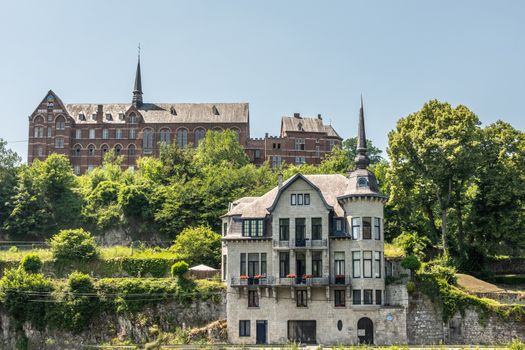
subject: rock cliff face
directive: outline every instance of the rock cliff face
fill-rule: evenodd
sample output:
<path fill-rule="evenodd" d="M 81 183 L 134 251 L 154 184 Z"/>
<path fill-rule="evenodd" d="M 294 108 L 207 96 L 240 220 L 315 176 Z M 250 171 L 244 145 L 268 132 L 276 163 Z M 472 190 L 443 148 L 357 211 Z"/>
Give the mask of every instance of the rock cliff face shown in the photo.
<path fill-rule="evenodd" d="M 178 327 L 187 328 L 201 327 L 211 322 L 226 318 L 225 297 L 217 303 L 211 301 L 203 302 L 195 302 L 188 305 L 182 305 L 175 303 L 168 303 L 160 304 L 150 307 L 139 313 L 118 315 L 112 314 L 106 314 L 93 321 L 90 328 L 79 334 L 75 334 L 53 330 L 38 331 L 29 324 L 24 324 L 24 334 L 17 334 L 12 321 L 0 308 L 0 349 L 15 349 L 17 341 L 20 342 L 25 336 L 27 339 L 28 349 L 57 350 L 79 349 L 81 345 L 95 345 L 109 342 L 116 339 L 133 343 L 146 343 L 155 340 L 159 332 L 173 332 Z"/>

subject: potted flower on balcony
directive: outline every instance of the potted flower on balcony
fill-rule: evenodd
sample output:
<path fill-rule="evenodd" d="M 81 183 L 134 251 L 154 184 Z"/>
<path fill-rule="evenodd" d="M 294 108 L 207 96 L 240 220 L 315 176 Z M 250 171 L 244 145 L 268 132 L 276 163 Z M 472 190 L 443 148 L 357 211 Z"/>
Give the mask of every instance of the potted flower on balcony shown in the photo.
<path fill-rule="evenodd" d="M 295 278 L 298 276 L 295 274 L 289 274 L 285 277 L 290 278 Z"/>
<path fill-rule="evenodd" d="M 306 279 L 313 278 L 313 275 L 311 274 L 304 274 L 303 277 L 304 278 Z"/>
<path fill-rule="evenodd" d="M 248 280 L 249 277 L 246 275 L 241 275 L 240 278 L 240 284 L 247 284 Z"/>

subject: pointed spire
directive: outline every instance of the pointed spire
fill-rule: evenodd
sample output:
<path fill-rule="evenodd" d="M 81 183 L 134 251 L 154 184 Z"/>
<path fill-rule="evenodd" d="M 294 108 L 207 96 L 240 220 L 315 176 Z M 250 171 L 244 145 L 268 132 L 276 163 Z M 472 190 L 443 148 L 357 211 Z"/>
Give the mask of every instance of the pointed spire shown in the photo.
<path fill-rule="evenodd" d="M 142 105 L 143 101 L 142 94 L 143 96 L 141 78 L 140 57 L 140 45 L 139 43 L 138 50 L 138 60 L 135 79 L 133 95 L 132 104 L 136 107 L 138 107 Z"/>
<path fill-rule="evenodd" d="M 358 169 L 366 169 L 370 163 L 370 159 L 368 158 L 367 151 L 367 147 L 365 130 L 364 115 L 363 99 L 361 94 L 361 104 L 359 117 L 358 134 L 356 154 L 355 162 Z"/>

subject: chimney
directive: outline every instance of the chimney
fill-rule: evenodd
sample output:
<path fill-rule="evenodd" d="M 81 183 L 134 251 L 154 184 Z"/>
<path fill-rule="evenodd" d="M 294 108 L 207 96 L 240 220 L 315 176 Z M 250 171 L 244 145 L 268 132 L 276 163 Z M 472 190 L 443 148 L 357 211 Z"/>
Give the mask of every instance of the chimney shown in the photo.
<path fill-rule="evenodd" d="M 284 174 L 280 173 L 278 175 L 278 189 L 282 189 L 281 188 L 283 184 L 283 175 Z"/>
<path fill-rule="evenodd" d="M 317 115 L 318 119 L 322 120 L 322 118 L 321 114 L 319 114 Z"/>
<path fill-rule="evenodd" d="M 294 113 L 294 118 L 301 118 L 300 113 Z"/>
<path fill-rule="evenodd" d="M 99 104 L 97 107 L 97 121 L 100 122 L 103 120 L 103 105 Z"/>
<path fill-rule="evenodd" d="M 268 138 L 269 137 L 269 133 L 265 133 L 265 138 Z"/>

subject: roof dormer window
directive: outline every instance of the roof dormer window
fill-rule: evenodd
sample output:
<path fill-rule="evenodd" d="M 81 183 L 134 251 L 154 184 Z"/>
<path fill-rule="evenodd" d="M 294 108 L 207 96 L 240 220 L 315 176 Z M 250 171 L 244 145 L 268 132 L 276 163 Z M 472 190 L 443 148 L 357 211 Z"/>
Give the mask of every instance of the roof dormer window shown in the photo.
<path fill-rule="evenodd" d="M 171 114 L 176 116 L 177 114 L 174 106 L 171 106 L 170 108 L 170 112 Z"/>
<path fill-rule="evenodd" d="M 214 104 L 213 109 L 213 114 L 219 116 L 217 115 L 221 115 L 220 114 L 216 106 Z"/>
<path fill-rule="evenodd" d="M 78 115 L 78 119 L 82 121 L 85 121 L 86 119 L 85 114 L 83 113 L 79 113 Z"/>
<path fill-rule="evenodd" d="M 368 179 L 365 177 L 358 177 L 357 182 L 357 187 L 359 188 L 368 187 Z"/>
<path fill-rule="evenodd" d="M 110 113 L 106 113 L 105 116 L 106 116 L 106 120 L 111 121 L 112 119 L 112 114 Z"/>
<path fill-rule="evenodd" d="M 298 130 L 300 131 L 304 131 L 302 123 L 299 122 L 297 126 L 298 126 Z"/>
<path fill-rule="evenodd" d="M 96 120 L 97 118 L 97 114 L 96 113 L 92 113 L 92 120 Z"/>
<path fill-rule="evenodd" d="M 124 112 L 119 112 L 119 120 L 124 120 Z"/>

